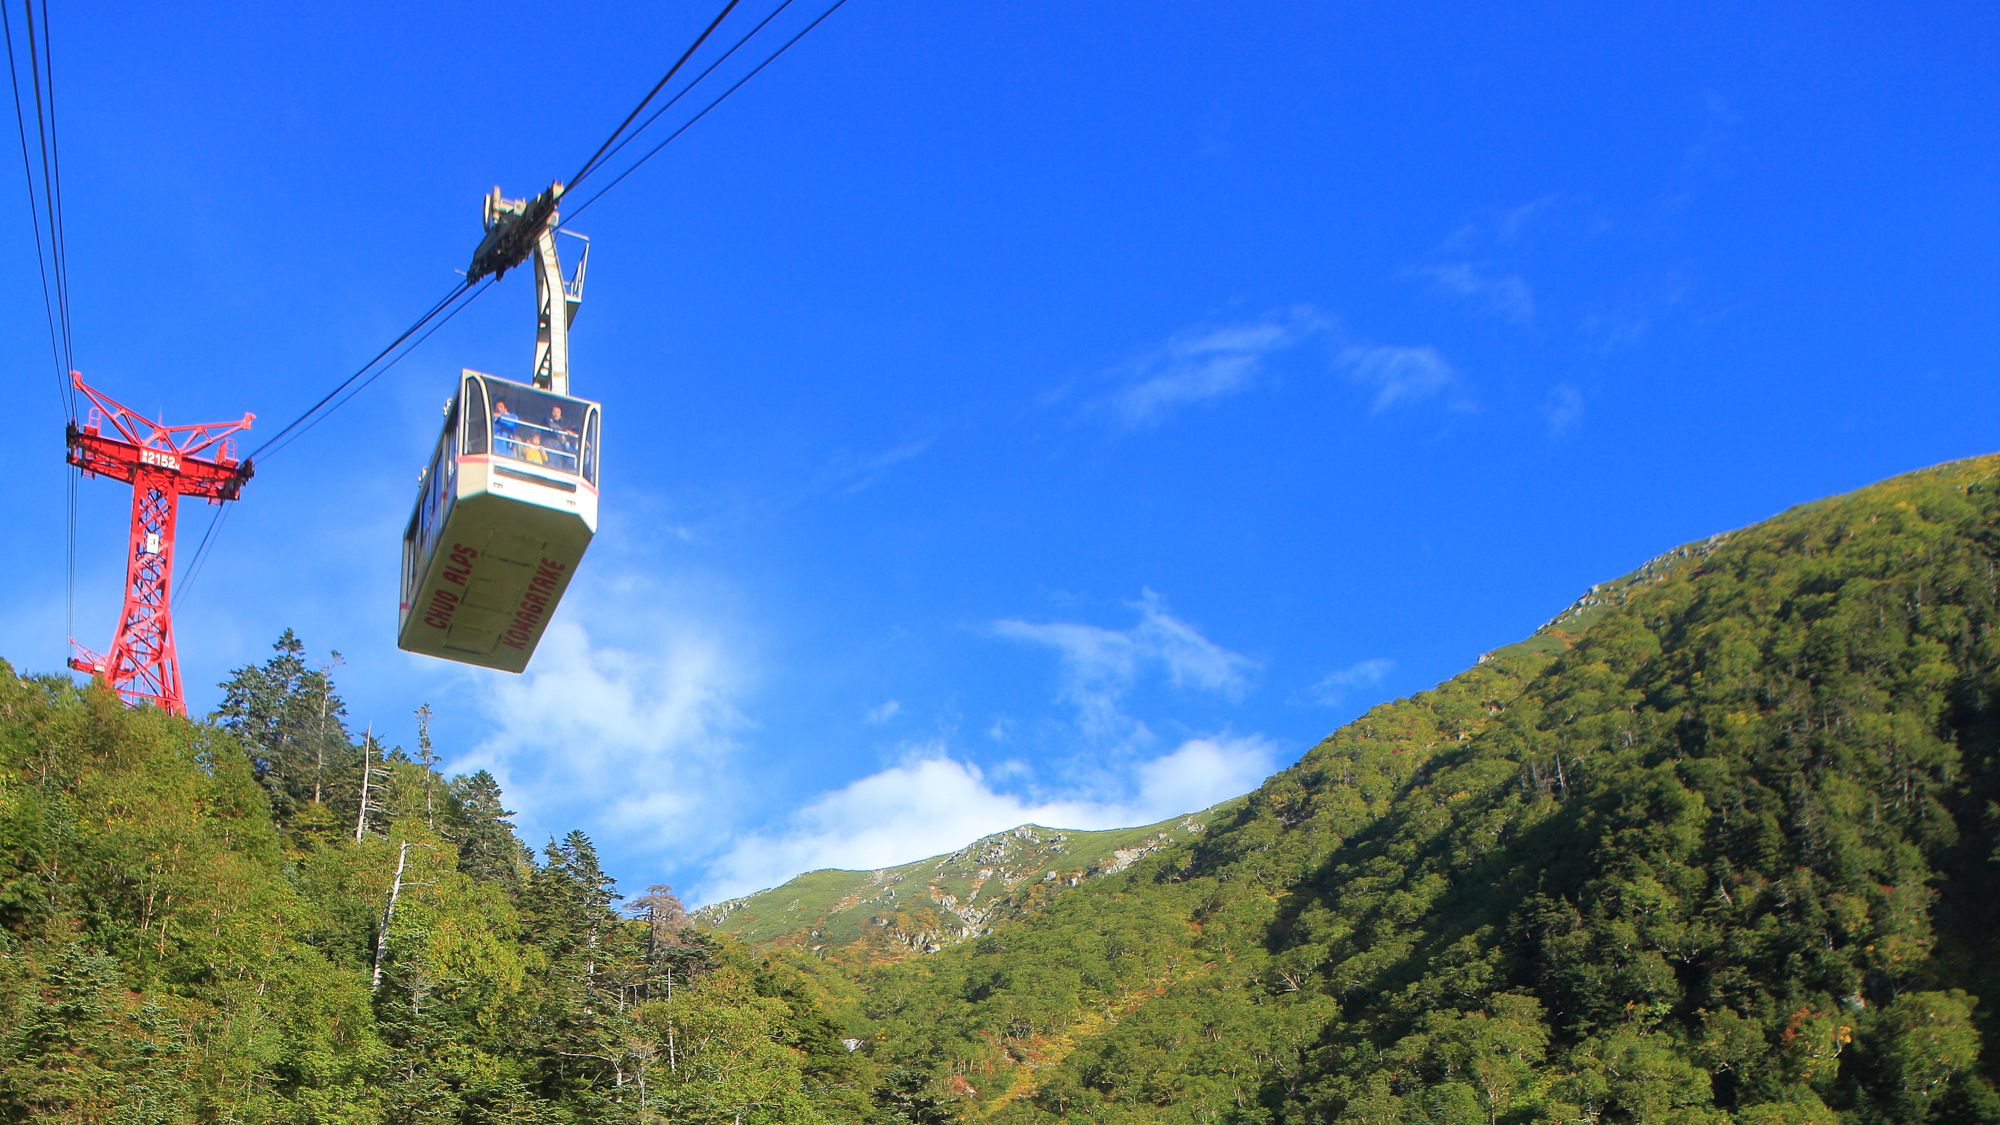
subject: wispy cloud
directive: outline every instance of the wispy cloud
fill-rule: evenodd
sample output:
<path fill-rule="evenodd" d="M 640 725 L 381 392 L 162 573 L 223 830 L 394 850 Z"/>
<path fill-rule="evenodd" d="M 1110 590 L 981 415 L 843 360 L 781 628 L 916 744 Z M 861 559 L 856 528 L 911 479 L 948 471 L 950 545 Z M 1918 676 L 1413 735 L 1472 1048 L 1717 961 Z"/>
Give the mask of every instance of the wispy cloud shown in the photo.
<path fill-rule="evenodd" d="M 1434 290 L 1468 304 L 1485 314 L 1495 316 L 1517 325 L 1525 326 L 1533 323 L 1536 309 L 1531 287 L 1519 274 L 1494 272 L 1487 262 L 1460 261 L 1412 269 L 1410 274 L 1429 279 Z"/>
<path fill-rule="evenodd" d="M 1378 414 L 1401 404 L 1414 404 L 1460 388 L 1459 375 L 1434 348 L 1427 346 L 1355 346 L 1342 349 L 1336 360 L 1355 382 L 1375 392 L 1370 411 Z M 1454 396 L 1451 404 L 1462 409 L 1468 405 L 1462 396 Z"/>
<path fill-rule="evenodd" d="M 1584 413 L 1584 401 L 1580 390 L 1572 384 L 1563 383 L 1554 386 L 1543 409 L 1551 437 L 1559 436 L 1578 421 Z"/>
<path fill-rule="evenodd" d="M 890 699 L 879 705 L 868 710 L 864 719 L 868 724 L 875 725 L 886 723 L 902 711 L 902 705 L 898 700 Z"/>
<path fill-rule="evenodd" d="M 1309 701 L 1326 706 L 1339 706 L 1352 692 L 1370 690 L 1381 686 L 1389 672 L 1395 668 L 1395 661 L 1384 658 L 1376 658 L 1361 661 L 1330 673 L 1307 689 L 1304 694 Z"/>
<path fill-rule="evenodd" d="M 878 482 L 891 469 L 922 454 L 934 441 L 935 437 L 926 437 L 904 443 L 872 455 L 860 456 L 844 451 L 835 457 L 824 472 L 825 486 L 842 495 L 850 495 L 861 492 Z"/>
<path fill-rule="evenodd" d="M 1124 426 L 1134 428 L 1157 425 L 1185 406 L 1242 392 L 1255 385 L 1270 358 L 1334 328 L 1336 323 L 1310 306 L 1300 305 L 1234 324 L 1202 326 L 1175 334 L 1163 345 L 1114 369 L 1121 386 L 1098 404 Z"/>
<path fill-rule="evenodd" d="M 1027 823 L 1081 830 L 1143 825 L 1209 806 L 1252 789 L 1276 767 L 1276 747 L 1262 737 L 1189 739 L 1171 752 L 1138 763 L 1117 791 L 1074 790 L 1029 797 L 995 788 L 994 777 L 935 743 L 916 746 L 906 761 L 825 794 L 772 831 L 744 837 L 714 865 L 712 881 L 699 892 L 702 901 L 716 901 L 772 886 L 802 872 L 830 867 L 871 871 L 958 849 L 978 837 Z"/>
<path fill-rule="evenodd" d="M 1530 238 L 1536 229 L 1546 227 L 1552 222 L 1558 222 L 1566 198 L 1559 194 L 1549 194 L 1512 207 L 1483 209 L 1472 218 L 1462 223 L 1441 245 L 1440 252 L 1449 255 L 1488 253 L 1498 250 L 1502 251 Z"/>
<path fill-rule="evenodd" d="M 1652 277 L 1636 280 L 1624 287 L 1625 291 L 1616 301 L 1584 316 L 1578 326 L 1580 333 L 1602 357 L 1636 346 L 1650 334 L 1656 322 L 1668 316 L 1685 298 L 1688 283 L 1684 272 L 1675 268 Z"/>
<path fill-rule="evenodd" d="M 1077 709 L 1079 725 L 1086 736 L 1096 740 L 1130 740 L 1144 732 L 1143 725 L 1125 715 L 1120 701 L 1144 671 L 1159 670 L 1177 688 L 1195 688 L 1239 700 L 1248 686 L 1247 673 L 1257 667 L 1254 661 L 1216 645 L 1192 626 L 1168 613 L 1158 594 L 1148 589 L 1134 606 L 1140 613 L 1140 621 L 1130 629 L 1118 630 L 1067 622 L 1033 623 L 1013 619 L 996 622 L 992 627 L 997 636 L 1054 648 L 1059 654 L 1062 673 L 1061 697 Z"/>

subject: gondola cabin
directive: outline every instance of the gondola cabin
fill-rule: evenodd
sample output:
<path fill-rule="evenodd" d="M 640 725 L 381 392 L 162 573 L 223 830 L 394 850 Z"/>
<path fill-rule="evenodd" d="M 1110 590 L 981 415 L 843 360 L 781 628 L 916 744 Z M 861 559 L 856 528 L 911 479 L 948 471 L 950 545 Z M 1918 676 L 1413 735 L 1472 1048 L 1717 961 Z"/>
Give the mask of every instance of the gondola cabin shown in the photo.
<path fill-rule="evenodd" d="M 398 644 L 403 650 L 518 673 L 526 667 L 597 527 L 600 408 L 597 404 L 467 370 L 446 410 L 443 432 L 420 482 L 418 497 L 404 537 Z"/>

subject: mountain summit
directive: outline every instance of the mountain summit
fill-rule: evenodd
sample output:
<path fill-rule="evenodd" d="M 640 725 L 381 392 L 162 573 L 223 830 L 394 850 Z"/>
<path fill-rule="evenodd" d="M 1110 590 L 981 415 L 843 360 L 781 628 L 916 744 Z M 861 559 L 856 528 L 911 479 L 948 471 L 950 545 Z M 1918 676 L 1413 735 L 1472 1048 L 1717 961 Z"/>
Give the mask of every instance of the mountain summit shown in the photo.
<path fill-rule="evenodd" d="M 891 960 L 917 953 L 929 953 L 985 934 L 1090 879 L 1114 875 L 1160 848 L 1188 841 L 1242 801 L 1238 799 L 1148 826 L 1094 831 L 1063 830 L 1030 824 L 986 836 L 951 853 L 871 872 L 829 869 L 807 873 L 774 888 L 706 907 L 693 914 L 697 923 L 757 945 L 804 948 L 822 956 L 851 961 Z"/>

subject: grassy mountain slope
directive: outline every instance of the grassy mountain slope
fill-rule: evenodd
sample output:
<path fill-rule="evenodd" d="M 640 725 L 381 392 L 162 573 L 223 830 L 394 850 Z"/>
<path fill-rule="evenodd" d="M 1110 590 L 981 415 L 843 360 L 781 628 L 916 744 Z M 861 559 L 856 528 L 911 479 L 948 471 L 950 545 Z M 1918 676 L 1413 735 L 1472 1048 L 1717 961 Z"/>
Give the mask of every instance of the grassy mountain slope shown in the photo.
<path fill-rule="evenodd" d="M 771 889 L 706 907 L 693 915 L 698 923 L 756 945 L 801 948 L 844 961 L 879 961 L 932 951 L 983 935 L 1089 879 L 1114 875 L 1154 850 L 1190 840 L 1241 803 L 1240 799 L 1147 826 L 1097 831 L 1077 831 L 1026 825 L 984 837 L 952 853 L 872 872 L 829 869 L 810 872 Z"/>
<path fill-rule="evenodd" d="M 934 955 L 868 970 L 850 994 L 876 1060 L 919 1068 L 972 1119 L 1182 1122 L 2000 1122 L 1992 1050 L 2000 1004 L 2000 652 L 1991 633 L 2000 602 L 2000 459 L 1988 456 L 1913 473 L 1673 553 L 1589 594 L 1526 642 L 1499 650 L 1436 689 L 1383 705 L 1328 738 L 1195 840 L 1163 849 L 1113 877 L 1088 882 L 993 934 Z"/>

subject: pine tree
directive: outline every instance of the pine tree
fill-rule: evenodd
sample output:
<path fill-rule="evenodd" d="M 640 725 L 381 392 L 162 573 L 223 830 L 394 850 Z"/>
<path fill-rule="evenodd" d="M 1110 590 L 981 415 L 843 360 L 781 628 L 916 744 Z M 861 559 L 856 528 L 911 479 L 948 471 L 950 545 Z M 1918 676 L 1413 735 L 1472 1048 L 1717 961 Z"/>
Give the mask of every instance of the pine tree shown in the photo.
<path fill-rule="evenodd" d="M 883 1125 L 950 1125 L 957 1120 L 949 1102 L 931 1092 L 928 1076 L 919 1070 L 899 1065 L 889 1068 L 870 1098 Z"/>
<path fill-rule="evenodd" d="M 519 882 L 523 849 L 509 822 L 514 813 L 503 808 L 499 785 L 488 771 L 482 769 L 469 776 L 462 775 L 452 779 L 448 787 L 448 836 L 457 843 L 459 851 L 458 870 L 477 880 L 513 885 Z"/>
<path fill-rule="evenodd" d="M 58 949 L 27 983 L 25 1002 L 9 1014 L 8 1027 L 0 1035 L 0 1115 L 12 1120 L 95 1120 L 116 1104 L 119 1085 L 114 1054 L 118 1048 L 108 1007 L 118 989 L 118 965 L 113 959 L 74 941 Z"/>
<path fill-rule="evenodd" d="M 352 756 L 344 725 L 345 705 L 334 690 L 330 672 L 341 662 L 338 652 L 331 654 L 330 664 L 309 670 L 303 656 L 305 645 L 289 627 L 273 645 L 276 654 L 262 665 L 237 668 L 223 685 L 225 698 L 213 717 L 242 741 L 258 780 L 264 785 L 273 809 L 282 820 L 288 820 L 301 804 L 328 801 L 331 787 Z"/>
<path fill-rule="evenodd" d="M 545 853 L 546 860 L 531 882 L 529 898 L 544 941 L 561 941 L 572 956 L 582 955 L 582 978 L 587 985 L 596 975 L 596 950 L 607 933 L 617 927 L 619 921 L 610 906 L 621 897 L 615 892 L 615 881 L 602 870 L 593 843 L 585 833 L 574 829 L 559 844 L 552 839 Z"/>
<path fill-rule="evenodd" d="M 692 928 L 695 923 L 688 915 L 680 898 L 674 893 L 671 885 L 651 885 L 646 894 L 633 899 L 628 904 L 628 909 L 637 917 L 647 921 L 649 955 L 656 955 L 658 951 L 677 942 L 680 934 Z"/>

